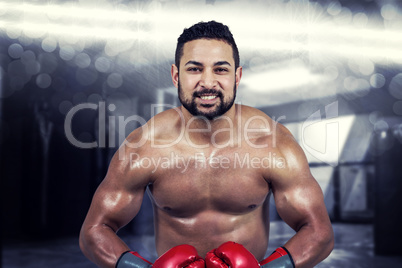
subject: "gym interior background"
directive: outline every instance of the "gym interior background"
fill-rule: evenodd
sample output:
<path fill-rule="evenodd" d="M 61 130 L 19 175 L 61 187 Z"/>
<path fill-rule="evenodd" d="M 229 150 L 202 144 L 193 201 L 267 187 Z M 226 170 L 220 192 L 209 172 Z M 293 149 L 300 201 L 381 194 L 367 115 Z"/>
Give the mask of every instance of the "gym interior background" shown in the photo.
<path fill-rule="evenodd" d="M 401 226 L 402 182 L 402 2 L 397 0 L 335 0 L 313 1 L 304 0 L 238 1 L 233 0 L 179 1 L 78 0 L 74 1 L 49 0 L 15 1 L 0 0 L 0 136 L 2 263 L 3 267 L 95 267 L 79 252 L 77 236 L 95 190 L 104 177 L 111 157 L 129 133 L 160 111 L 178 106 L 177 91 L 172 85 L 170 73 L 177 38 L 184 28 L 200 21 L 216 20 L 228 24 L 239 46 L 243 76 L 238 92 L 237 103 L 257 107 L 289 128 L 305 151 L 313 174 L 323 189 L 326 205 L 334 226 L 336 241 L 334 252 L 318 267 L 394 267 L 402 262 Z M 153 258 L 152 206 L 146 197 L 139 216 L 120 232 L 130 245 Z M 272 203 L 271 217 L 272 221 L 270 249 L 293 235 L 276 214 Z"/>

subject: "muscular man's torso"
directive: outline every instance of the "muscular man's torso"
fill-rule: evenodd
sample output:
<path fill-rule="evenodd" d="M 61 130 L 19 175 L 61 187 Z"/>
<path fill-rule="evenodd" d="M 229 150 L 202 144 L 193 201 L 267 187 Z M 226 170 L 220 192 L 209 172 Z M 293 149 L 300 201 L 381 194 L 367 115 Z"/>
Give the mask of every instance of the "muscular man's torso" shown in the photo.
<path fill-rule="evenodd" d="M 153 203 L 157 252 L 160 254 L 179 244 L 191 244 L 196 247 L 200 255 L 204 256 L 210 250 L 227 241 L 234 241 L 242 244 L 254 254 L 257 259 L 262 259 L 267 249 L 269 232 L 269 202 L 270 184 L 268 183 L 269 171 L 281 165 L 276 148 L 272 143 L 272 133 L 248 132 L 246 139 L 242 133 L 235 142 L 227 146 L 221 146 L 198 141 L 199 149 L 184 138 L 176 140 L 172 125 L 170 132 L 167 128 L 165 133 L 172 135 L 171 139 L 158 140 L 158 136 L 154 137 L 153 143 L 147 145 L 146 149 L 135 155 L 134 163 L 145 166 L 151 171 L 149 188 L 149 194 Z M 262 148 L 255 148 L 262 144 L 267 144 Z M 253 126 L 261 124 L 256 121 Z M 167 134 L 162 137 L 170 136 Z"/>

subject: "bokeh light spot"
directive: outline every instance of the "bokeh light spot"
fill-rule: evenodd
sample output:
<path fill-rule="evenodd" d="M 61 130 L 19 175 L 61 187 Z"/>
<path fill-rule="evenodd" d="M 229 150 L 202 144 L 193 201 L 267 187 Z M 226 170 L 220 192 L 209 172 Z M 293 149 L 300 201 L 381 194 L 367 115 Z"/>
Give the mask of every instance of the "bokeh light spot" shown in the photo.
<path fill-rule="evenodd" d="M 123 78 L 120 74 L 116 73 L 113 73 L 109 75 L 107 79 L 107 84 L 112 88 L 119 88 L 123 83 Z"/>
<path fill-rule="evenodd" d="M 398 115 L 402 115 L 402 101 L 398 101 L 394 103 L 393 106 L 393 112 Z"/>
<path fill-rule="evenodd" d="M 60 103 L 59 108 L 60 113 L 65 114 L 69 113 L 68 112 L 73 106 L 71 102 L 67 100 L 65 100 Z"/>
<path fill-rule="evenodd" d="M 386 81 L 385 76 L 379 73 L 374 73 L 370 78 L 370 85 L 375 88 L 380 88 L 384 86 Z"/>
<path fill-rule="evenodd" d="M 78 53 L 80 54 L 76 55 L 74 62 L 75 62 L 77 66 L 81 68 L 85 68 L 89 66 L 91 62 L 91 60 L 88 54 L 84 53 Z"/>
<path fill-rule="evenodd" d="M 64 45 L 66 46 L 61 47 L 59 53 L 60 56 L 63 60 L 68 61 L 74 58 L 75 54 L 74 48 L 73 47 L 69 45 Z"/>
<path fill-rule="evenodd" d="M 379 131 L 388 130 L 389 126 L 387 122 L 383 120 L 381 120 L 377 121 L 374 125 L 374 129 L 375 131 Z"/>
<path fill-rule="evenodd" d="M 400 74 L 395 75 L 392 79 L 389 86 L 389 93 L 394 97 L 398 99 L 402 100 L 402 73 L 398 73 Z"/>
<path fill-rule="evenodd" d="M 95 94 L 91 94 L 87 99 L 88 102 L 92 103 L 97 104 L 103 100 L 101 95 L 94 93 Z"/>
<path fill-rule="evenodd" d="M 24 52 L 23 48 L 20 44 L 14 43 L 9 46 L 8 51 L 9 56 L 15 59 L 16 59 L 20 58 L 23 52 Z"/>
<path fill-rule="evenodd" d="M 52 52 L 56 49 L 57 45 L 57 40 L 51 37 L 47 37 L 42 41 L 41 45 L 42 49 L 47 52 Z"/>
<path fill-rule="evenodd" d="M 327 10 L 327 11 L 330 15 L 334 16 L 337 15 L 341 12 L 342 8 L 341 4 L 337 1 L 333 1 L 328 5 Z"/>
<path fill-rule="evenodd" d="M 104 72 L 102 73 L 108 72 L 111 66 L 111 64 L 110 60 L 104 57 L 100 57 L 96 59 L 95 64 L 95 68 L 100 72 Z"/>
<path fill-rule="evenodd" d="M 47 88 L 51 85 L 52 79 L 50 75 L 45 73 L 41 73 L 43 74 L 39 74 L 36 79 L 36 84 L 41 88 Z"/>
<path fill-rule="evenodd" d="M 386 4 L 381 7 L 381 15 L 384 19 L 388 20 L 392 20 L 393 19 L 397 16 L 397 12 L 395 7 L 391 4 Z"/>

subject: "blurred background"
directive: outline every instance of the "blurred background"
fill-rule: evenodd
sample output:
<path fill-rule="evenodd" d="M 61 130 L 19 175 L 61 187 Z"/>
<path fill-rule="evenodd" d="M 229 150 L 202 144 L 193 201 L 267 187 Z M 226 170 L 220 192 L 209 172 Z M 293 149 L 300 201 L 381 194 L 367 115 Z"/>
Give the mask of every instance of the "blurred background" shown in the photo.
<path fill-rule="evenodd" d="M 2 261 L 3 267 L 95 267 L 79 252 L 77 237 L 94 192 L 106 173 L 110 159 L 126 136 L 156 113 L 179 105 L 176 88 L 171 84 L 170 71 L 177 39 L 183 29 L 201 21 L 215 20 L 229 25 L 239 48 L 243 75 L 236 102 L 258 108 L 290 129 L 306 153 L 313 174 L 323 189 L 326 205 L 334 226 L 336 237 L 335 251 L 319 267 L 395 267 L 402 262 L 401 228 L 402 200 L 402 2 L 397 0 L 274 0 L 268 1 L 246 0 L 167 1 L 91 0 L 62 1 L 58 0 L 0 1 L 0 150 Z M 147 196 L 138 217 L 120 232 L 128 244 L 150 258 L 154 258 L 152 208 Z M 279 220 L 272 202 L 271 215 L 272 222 L 270 249 L 274 249 L 294 234 Z"/>

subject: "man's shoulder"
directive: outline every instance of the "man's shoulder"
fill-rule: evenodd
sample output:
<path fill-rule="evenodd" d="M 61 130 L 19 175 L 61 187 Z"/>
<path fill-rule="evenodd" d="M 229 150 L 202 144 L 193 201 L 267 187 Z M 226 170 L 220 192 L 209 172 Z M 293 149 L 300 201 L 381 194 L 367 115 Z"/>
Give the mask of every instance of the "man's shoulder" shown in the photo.
<path fill-rule="evenodd" d="M 242 121 L 249 124 L 264 124 L 268 123 L 271 125 L 276 122 L 270 116 L 259 109 L 251 106 L 237 104 L 236 106 L 237 108 L 238 114 L 241 114 Z"/>
<path fill-rule="evenodd" d="M 247 133 L 254 133 L 258 136 L 273 138 L 278 139 L 282 141 L 294 138 L 293 137 L 289 130 L 284 126 L 273 118 L 268 115 L 262 111 L 256 108 L 244 105 L 242 105 L 237 107 L 241 112 L 241 118 L 243 127 Z"/>
<path fill-rule="evenodd" d="M 236 109 L 244 116 L 254 116 L 259 115 L 269 117 L 269 116 L 262 111 L 257 108 L 250 106 L 242 104 L 236 104 Z"/>
<path fill-rule="evenodd" d="M 177 136 L 177 132 L 179 132 L 184 121 L 182 113 L 179 107 L 177 107 L 159 113 L 157 114 L 147 122 L 147 126 L 146 128 L 150 136 L 151 137 L 157 139 L 169 139 L 174 136 Z"/>
<path fill-rule="evenodd" d="M 171 144 L 176 141 L 180 138 L 181 133 L 180 133 L 183 120 L 182 117 L 181 112 L 179 108 L 174 108 L 159 113 L 150 119 L 145 124 L 131 132 L 126 140 L 128 143 L 132 143 L 139 144 L 142 150 L 148 150 L 154 145 L 159 148 L 158 144 L 159 145 L 167 144 Z"/>
<path fill-rule="evenodd" d="M 182 120 L 183 119 L 183 115 L 180 107 L 175 107 L 161 112 L 155 115 L 150 121 L 155 120 L 155 122 L 157 122 L 161 124 L 164 123 L 168 123 L 172 124 L 174 122 L 178 120 Z"/>
<path fill-rule="evenodd" d="M 120 161 L 113 161 L 112 163 L 118 170 L 124 170 L 127 174 L 134 170 L 138 173 L 140 171 L 145 174 L 151 170 L 144 168 L 140 169 L 134 167 L 141 166 L 140 160 L 149 159 L 156 157 L 162 153 L 163 153 L 167 150 L 159 150 L 165 148 L 172 144 L 177 138 L 177 131 L 175 131 L 178 119 L 180 118 L 179 111 L 171 109 L 159 113 L 147 121 L 146 123 L 132 131 L 125 139 L 112 159 Z"/>
<path fill-rule="evenodd" d="M 179 125 L 181 117 L 181 112 L 179 108 L 173 108 L 168 110 L 160 112 L 151 118 L 143 125 L 132 131 L 127 138 L 128 141 L 137 141 L 140 139 L 144 139 L 148 141 L 153 137 L 160 137 L 161 135 L 165 136 L 169 134 L 174 129 Z"/>

